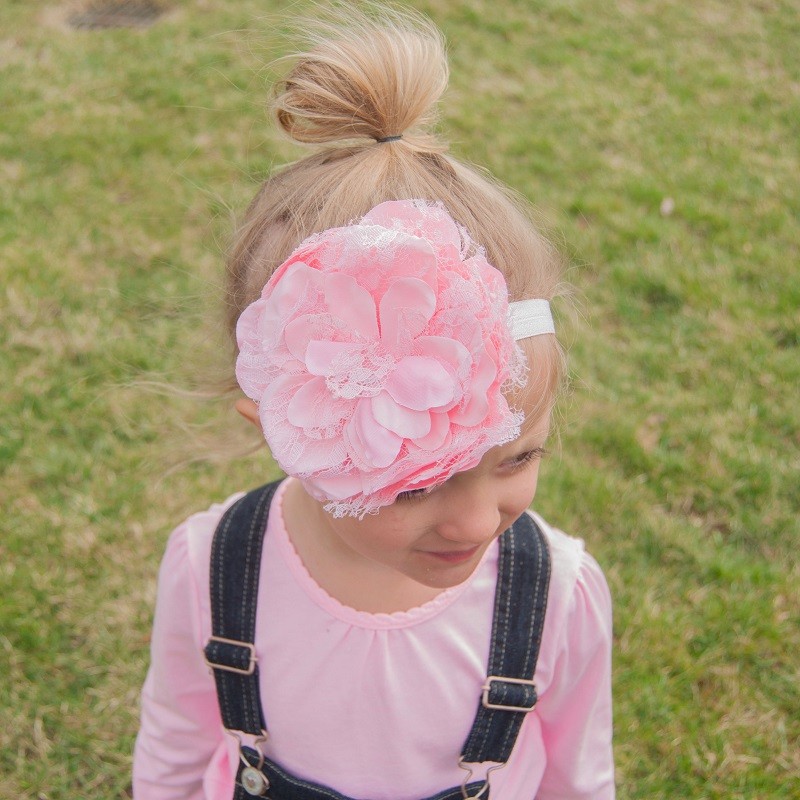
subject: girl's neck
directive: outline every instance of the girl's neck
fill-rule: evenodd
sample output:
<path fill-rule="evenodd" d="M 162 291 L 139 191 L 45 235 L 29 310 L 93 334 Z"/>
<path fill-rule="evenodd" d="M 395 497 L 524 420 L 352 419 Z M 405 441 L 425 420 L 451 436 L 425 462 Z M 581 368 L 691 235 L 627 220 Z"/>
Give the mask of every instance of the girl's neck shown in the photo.
<path fill-rule="evenodd" d="M 392 613 L 406 611 L 424 604 L 440 594 L 442 589 L 425 586 L 390 568 L 359 555 L 326 533 L 327 528 L 323 516 L 326 512 L 305 491 L 299 481 L 290 479 L 283 497 L 282 509 L 284 523 L 290 540 L 306 569 L 317 584 L 336 600 L 346 606 L 368 613 Z"/>

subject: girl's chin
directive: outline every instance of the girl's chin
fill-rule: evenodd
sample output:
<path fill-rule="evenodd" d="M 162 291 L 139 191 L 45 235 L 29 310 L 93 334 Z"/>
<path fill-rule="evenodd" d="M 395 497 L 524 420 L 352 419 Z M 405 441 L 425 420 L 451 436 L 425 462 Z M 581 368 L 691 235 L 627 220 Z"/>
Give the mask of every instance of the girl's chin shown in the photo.
<path fill-rule="evenodd" d="M 475 547 L 468 551 L 450 552 L 428 552 L 420 551 L 421 568 L 415 571 L 414 579 L 428 587 L 446 589 L 462 583 L 469 578 L 474 571 L 480 559 L 481 547 Z"/>

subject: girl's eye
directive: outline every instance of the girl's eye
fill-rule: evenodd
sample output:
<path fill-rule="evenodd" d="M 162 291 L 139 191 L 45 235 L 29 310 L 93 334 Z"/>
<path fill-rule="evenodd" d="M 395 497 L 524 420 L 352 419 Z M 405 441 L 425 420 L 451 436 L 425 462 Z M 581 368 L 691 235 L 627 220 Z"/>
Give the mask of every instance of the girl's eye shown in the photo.
<path fill-rule="evenodd" d="M 398 494 L 395 501 L 404 501 L 420 499 L 431 493 L 433 487 L 427 487 L 418 489 L 405 491 Z"/>
<path fill-rule="evenodd" d="M 512 470 L 517 470 L 538 459 L 543 457 L 549 453 L 544 447 L 536 447 L 517 456 L 509 462 L 509 464 Z"/>

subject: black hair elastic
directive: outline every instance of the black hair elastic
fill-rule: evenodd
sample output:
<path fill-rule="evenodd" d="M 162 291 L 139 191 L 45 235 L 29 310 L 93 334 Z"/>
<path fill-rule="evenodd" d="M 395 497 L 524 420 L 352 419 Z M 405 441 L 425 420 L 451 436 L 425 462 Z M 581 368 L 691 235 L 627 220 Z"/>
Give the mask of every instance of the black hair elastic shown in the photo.
<path fill-rule="evenodd" d="M 376 139 L 376 143 L 385 143 L 402 139 L 403 138 L 402 133 L 398 135 L 394 135 L 388 136 L 381 138 Z"/>

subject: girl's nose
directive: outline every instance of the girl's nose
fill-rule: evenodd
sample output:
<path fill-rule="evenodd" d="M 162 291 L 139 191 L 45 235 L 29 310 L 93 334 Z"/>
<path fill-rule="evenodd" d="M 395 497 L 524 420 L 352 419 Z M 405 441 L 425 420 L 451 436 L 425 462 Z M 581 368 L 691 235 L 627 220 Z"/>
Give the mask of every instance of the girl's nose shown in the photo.
<path fill-rule="evenodd" d="M 466 483 L 458 491 L 454 491 L 448 496 L 446 506 L 437 526 L 437 531 L 442 538 L 465 545 L 480 545 L 494 537 L 501 523 L 502 516 L 499 507 L 497 494 L 492 489 L 491 485 L 477 486 Z"/>

